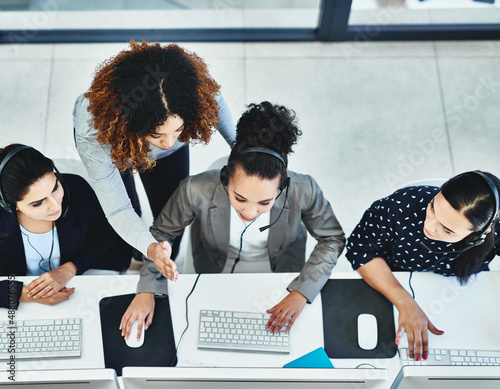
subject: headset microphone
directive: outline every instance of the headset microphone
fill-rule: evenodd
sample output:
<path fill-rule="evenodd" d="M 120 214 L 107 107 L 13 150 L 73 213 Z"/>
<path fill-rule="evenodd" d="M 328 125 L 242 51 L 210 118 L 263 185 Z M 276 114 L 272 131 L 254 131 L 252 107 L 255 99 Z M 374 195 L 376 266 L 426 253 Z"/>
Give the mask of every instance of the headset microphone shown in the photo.
<path fill-rule="evenodd" d="M 468 250 L 474 247 L 478 246 L 483 243 L 481 242 L 477 242 L 473 244 L 472 244 L 464 249 L 460 250 L 446 251 L 436 251 L 432 250 L 426 245 L 422 242 L 420 242 L 421 245 L 430 252 L 436 254 L 459 254 Z"/>
<path fill-rule="evenodd" d="M 282 214 L 285 208 L 286 203 L 287 201 L 290 184 L 290 179 L 291 178 L 287 177 L 286 190 L 284 203 L 282 208 L 278 216 L 274 222 L 266 226 L 260 227 L 258 231 L 263 232 L 272 226 L 278 221 Z"/>

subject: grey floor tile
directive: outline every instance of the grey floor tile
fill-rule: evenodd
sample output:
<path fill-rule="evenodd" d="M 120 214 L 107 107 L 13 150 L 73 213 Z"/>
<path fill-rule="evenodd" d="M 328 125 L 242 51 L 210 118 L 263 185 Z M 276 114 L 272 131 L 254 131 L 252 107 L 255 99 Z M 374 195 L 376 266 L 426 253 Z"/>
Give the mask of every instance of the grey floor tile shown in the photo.
<path fill-rule="evenodd" d="M 2 108 L 0 112 L 1 134 L 2 134 L 1 143 L 2 147 L 13 142 L 27 144 L 43 150 L 45 136 L 47 103 L 51 70 L 51 65 L 50 61 L 27 60 L 23 61 L 6 60 L 8 61 L 0 61 L 0 74 L 4 75 L 0 79 L 0 104 Z"/>
<path fill-rule="evenodd" d="M 179 45 L 185 48 L 190 51 L 195 52 L 199 56 L 204 59 L 209 65 L 214 59 L 221 60 L 228 58 L 234 58 L 241 59 L 244 55 L 244 43 L 200 43 L 186 42 L 182 42 L 177 45 Z"/>
<path fill-rule="evenodd" d="M 236 122 L 244 110 L 245 105 L 244 72 L 244 62 L 241 58 L 239 59 L 209 60 L 209 67 L 212 76 L 221 86 L 221 91 L 227 103 Z M 191 164 L 190 168 L 192 175 L 204 171 L 214 161 L 222 156 L 229 155 L 230 149 L 228 145 L 222 137 L 216 133 L 208 145 L 196 145 L 191 148 L 190 157 Z"/>
<path fill-rule="evenodd" d="M 370 42 L 370 38 L 361 31 L 359 38 L 354 42 L 326 43 L 319 42 L 301 43 L 245 43 L 246 57 L 251 58 L 316 58 L 320 59 L 325 58 L 339 58 L 349 60 L 361 57 L 378 58 L 382 58 L 387 57 L 392 58 L 413 57 L 434 57 L 434 51 L 432 42 Z"/>
<path fill-rule="evenodd" d="M 259 102 L 265 99 L 288 106 L 296 111 L 303 134 L 290 161 L 290 168 L 314 176 L 332 203 L 339 219 L 348 233 L 353 229 L 365 209 L 373 201 L 390 193 L 408 181 L 435 176 L 449 177 L 451 173 L 451 163 L 444 125 L 444 118 L 440 101 L 436 69 L 434 59 L 400 60 L 383 59 L 375 60 L 359 59 L 348 64 L 341 60 L 332 60 L 248 59 L 247 72 L 248 96 L 246 100 Z"/>
<path fill-rule="evenodd" d="M 96 68 L 100 63 L 117 55 L 120 51 L 130 49 L 129 43 L 110 43 L 108 44 L 65 44 L 55 45 L 54 52 L 54 60 L 77 60 L 81 59 L 94 61 Z M 229 59 L 234 58 L 240 59 L 244 56 L 243 43 L 238 43 L 223 44 L 217 43 L 183 43 L 177 44 L 189 51 L 196 53 L 199 57 L 203 58 L 210 68 L 211 60 Z M 161 45 L 166 45 L 170 42 L 162 42 Z"/>
<path fill-rule="evenodd" d="M 446 57 L 461 58 L 466 57 L 470 58 L 493 57 L 500 57 L 500 41 L 439 41 L 434 43 L 436 50 L 436 55 L 439 57 Z"/>
<path fill-rule="evenodd" d="M 129 47 L 128 43 L 99 43 L 95 44 L 79 43 L 73 43 L 71 44 L 58 44 L 54 46 L 54 60 L 74 60 L 79 59 L 90 60 L 94 60 L 95 65 L 116 55 L 122 50 L 126 49 Z"/>
<path fill-rule="evenodd" d="M 95 60 L 96 66 L 100 63 L 117 55 L 120 51 L 130 49 L 129 43 L 97 43 L 93 44 L 57 44 L 54 48 L 54 60 L 78 59 Z M 243 55 L 243 43 L 229 43 L 225 44 L 217 43 L 190 43 L 183 42 L 177 44 L 195 53 L 202 58 L 210 65 L 210 59 L 241 58 Z M 171 42 L 161 42 L 162 45 L 166 45 Z"/>
<path fill-rule="evenodd" d="M 456 59 L 440 58 L 439 64 L 449 127 L 450 131 L 453 156 L 457 173 L 467 170 L 476 169 L 488 170 L 495 174 L 500 176 L 500 131 L 498 123 L 500 123 L 500 112 L 499 108 L 500 96 L 500 59 Z"/>
<path fill-rule="evenodd" d="M 2 44 L 0 47 L 0 60 L 36 60 L 40 61 L 45 60 L 51 60 L 53 54 L 54 46 L 53 44 Z"/>
<path fill-rule="evenodd" d="M 84 93 L 88 88 L 92 80 L 92 75 L 96 65 L 94 60 L 58 60 L 53 62 L 53 73 L 51 83 L 47 123 L 47 138 L 45 147 L 45 151 L 50 158 L 78 158 L 78 154 L 74 145 L 72 117 L 72 112 L 74 103 L 79 94 Z"/>

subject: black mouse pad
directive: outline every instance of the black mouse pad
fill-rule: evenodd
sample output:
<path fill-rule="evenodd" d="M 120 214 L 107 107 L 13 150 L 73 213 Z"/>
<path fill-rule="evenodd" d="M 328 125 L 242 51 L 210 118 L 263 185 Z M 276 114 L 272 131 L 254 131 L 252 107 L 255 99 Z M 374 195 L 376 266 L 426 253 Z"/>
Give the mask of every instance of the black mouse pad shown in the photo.
<path fill-rule="evenodd" d="M 364 280 L 356 279 L 329 279 L 321 291 L 322 302 L 324 339 L 325 351 L 330 358 L 392 358 L 396 353 L 395 336 L 396 332 L 394 322 L 393 305 L 381 294 L 369 286 Z M 371 350 L 362 349 L 358 344 L 357 317 L 364 313 L 372 314 L 377 318 L 378 341 L 377 346 Z"/>
<path fill-rule="evenodd" d="M 166 367 L 175 366 L 177 362 L 175 345 L 168 297 L 155 297 L 155 309 L 152 324 L 145 333 L 144 344 L 138 348 L 131 348 L 127 346 L 119 328 L 121 318 L 136 294 L 123 295 L 108 297 L 101 299 L 99 305 L 100 309 L 101 327 L 104 351 L 105 367 L 114 369 L 118 376 L 122 376 L 122 368 L 128 366 L 155 366 Z"/>

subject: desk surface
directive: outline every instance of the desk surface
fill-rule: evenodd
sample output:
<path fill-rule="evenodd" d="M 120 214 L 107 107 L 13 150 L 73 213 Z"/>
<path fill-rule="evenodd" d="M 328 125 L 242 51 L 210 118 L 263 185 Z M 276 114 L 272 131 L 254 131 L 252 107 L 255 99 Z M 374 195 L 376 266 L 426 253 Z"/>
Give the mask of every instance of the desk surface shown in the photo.
<path fill-rule="evenodd" d="M 286 287 L 297 274 L 285 273 L 266 274 L 205 274 L 201 276 L 188 304 L 190 326 L 183 339 L 178 351 L 179 366 L 280 367 L 292 360 L 323 345 L 321 299 L 320 294 L 312 304 L 307 304 L 291 331 L 291 355 L 276 355 L 198 350 L 196 346 L 199 309 L 220 309 L 250 311 L 264 311 L 278 302 L 287 294 Z M 446 332 L 441 336 L 430 335 L 430 347 L 451 348 L 500 349 L 500 337 L 496 326 L 500 319 L 500 308 L 496 302 L 500 289 L 500 272 L 483 272 L 465 287 L 461 287 L 456 280 L 429 273 L 414 273 L 412 282 L 417 301 L 438 328 Z M 53 306 L 31 303 L 22 303 L 16 313 L 16 320 L 43 318 L 82 317 L 83 321 L 82 358 L 34 361 L 16 361 L 18 370 L 30 370 L 84 368 L 103 368 L 104 364 L 100 331 L 99 300 L 104 297 L 135 292 L 138 276 L 123 276 L 79 276 L 71 280 L 68 286 L 75 287 L 75 292 L 69 301 Z M 196 275 L 181 275 L 177 282 L 168 285 L 176 343 L 185 327 L 185 299 L 193 285 Z M 397 356 L 391 359 L 362 360 L 354 359 L 331 359 L 335 367 L 354 368 L 363 362 L 388 370 L 389 380 L 379 387 L 388 388 L 396 376 L 401 366 Z M 404 287 L 408 289 L 409 272 L 394 273 Z M 359 278 L 356 272 L 348 273 L 334 273 L 331 278 Z M 7 310 L 2 310 L 0 320 L 7 320 Z M 29 282 L 32 278 L 19 277 L 23 281 Z M 397 324 L 397 310 L 394 317 Z"/>

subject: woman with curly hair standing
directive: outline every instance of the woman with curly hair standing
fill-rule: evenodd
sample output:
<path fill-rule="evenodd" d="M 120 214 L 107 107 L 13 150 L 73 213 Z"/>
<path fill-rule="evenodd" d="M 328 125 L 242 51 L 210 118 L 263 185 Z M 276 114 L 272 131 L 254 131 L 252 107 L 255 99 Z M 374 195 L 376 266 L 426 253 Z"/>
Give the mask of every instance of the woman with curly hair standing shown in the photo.
<path fill-rule="evenodd" d="M 111 225 L 126 242 L 154 261 L 159 271 L 173 281 L 178 277 L 175 264 L 169 259 L 172 255 L 170 245 L 157 242 L 139 216 L 140 212 L 130 170 L 139 171 L 155 219 L 180 182 L 189 175 L 189 141 L 209 142 L 215 126 L 230 145 L 235 139 L 235 125 L 228 108 L 219 91 L 220 87 L 210 76 L 205 62 L 199 57 L 174 44 L 163 46 L 157 43 L 137 43 L 131 40 L 130 49 L 122 51 L 98 67 L 89 91 L 78 97 L 73 112 L 75 143 L 81 158 L 87 170 L 91 184 Z"/>

